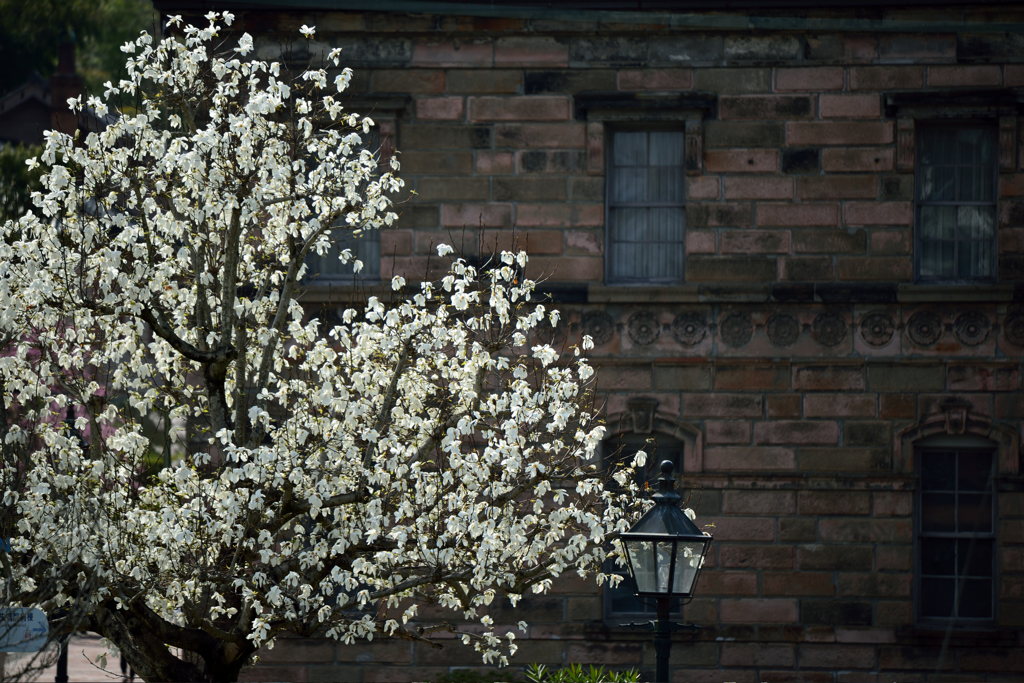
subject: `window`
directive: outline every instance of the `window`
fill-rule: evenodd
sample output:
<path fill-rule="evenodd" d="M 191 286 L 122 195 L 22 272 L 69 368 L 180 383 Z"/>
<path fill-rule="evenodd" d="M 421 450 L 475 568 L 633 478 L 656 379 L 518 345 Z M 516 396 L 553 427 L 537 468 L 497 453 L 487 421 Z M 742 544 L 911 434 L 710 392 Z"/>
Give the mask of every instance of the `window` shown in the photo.
<path fill-rule="evenodd" d="M 930 447 L 919 450 L 918 515 L 916 529 L 916 611 L 919 622 L 947 625 L 954 621 L 959 626 L 980 625 L 994 620 L 994 573 L 996 552 L 994 494 L 995 449 L 972 445 L 957 447 Z"/>
<path fill-rule="evenodd" d="M 644 471 L 637 474 L 637 481 L 652 483 L 660 476 L 660 463 L 667 459 L 673 462 L 676 474 L 682 472 L 684 448 L 684 442 L 664 435 L 622 434 L 606 440 L 603 445 L 606 463 L 631 459 L 638 450 L 644 450 L 648 457 Z M 635 595 L 636 588 L 634 579 L 630 576 L 624 566 L 619 566 L 612 560 L 605 565 L 605 572 L 622 575 L 625 579 L 613 588 L 607 584 L 604 589 L 604 616 L 609 625 L 617 625 L 625 620 L 648 620 L 656 617 L 656 609 L 653 601 L 642 602 Z M 673 600 L 672 612 L 678 617 L 682 611 L 682 603 Z M 686 492 L 679 490 L 680 494 L 685 501 Z M 647 440 L 652 438 L 654 442 L 648 445 Z"/>
<path fill-rule="evenodd" d="M 682 282 L 684 277 L 685 203 L 685 134 L 683 130 L 641 131 L 620 130 L 611 133 L 608 175 L 607 236 L 606 265 L 609 282 L 623 284 L 633 283 L 666 284 Z"/>
<path fill-rule="evenodd" d="M 343 231 L 332 237 L 332 248 L 322 256 L 311 252 L 306 259 L 307 269 L 306 282 L 343 284 L 361 281 L 376 281 L 380 279 L 380 229 L 363 230 L 357 237 L 350 231 Z M 350 249 L 354 257 L 363 263 L 363 267 L 357 274 L 354 270 L 353 261 L 342 263 L 339 259 L 339 255 L 343 249 Z"/>
<path fill-rule="evenodd" d="M 916 131 L 917 143 L 915 223 L 917 239 L 916 264 L 917 279 L 922 282 L 985 281 L 994 280 L 996 249 L 996 196 L 998 184 L 998 153 L 996 128 L 983 126 L 922 126 Z"/>

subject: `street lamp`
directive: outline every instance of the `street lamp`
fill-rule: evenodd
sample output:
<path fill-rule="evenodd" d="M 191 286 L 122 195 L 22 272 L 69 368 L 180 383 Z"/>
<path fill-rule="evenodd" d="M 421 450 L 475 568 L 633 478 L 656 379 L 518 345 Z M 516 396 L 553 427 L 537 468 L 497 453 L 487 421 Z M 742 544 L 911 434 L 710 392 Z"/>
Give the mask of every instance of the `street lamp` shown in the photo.
<path fill-rule="evenodd" d="M 652 497 L 656 504 L 629 530 L 620 535 L 627 557 L 629 571 L 636 583 L 638 597 L 656 597 L 657 619 L 655 623 L 656 683 L 668 683 L 668 666 L 673 626 L 668 619 L 673 599 L 681 599 L 684 603 L 692 599 L 704 558 L 713 537 L 701 531 L 678 506 L 680 497 L 675 491 L 672 461 L 666 460 L 661 463 L 661 476 L 658 480 L 658 491 Z"/>

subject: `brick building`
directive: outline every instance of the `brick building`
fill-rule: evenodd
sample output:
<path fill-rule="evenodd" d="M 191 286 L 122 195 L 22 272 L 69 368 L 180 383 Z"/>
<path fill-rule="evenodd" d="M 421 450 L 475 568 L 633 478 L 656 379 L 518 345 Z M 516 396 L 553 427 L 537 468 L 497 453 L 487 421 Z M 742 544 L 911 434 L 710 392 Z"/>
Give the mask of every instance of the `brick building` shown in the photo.
<path fill-rule="evenodd" d="M 612 448 L 657 437 L 658 453 L 681 463 L 702 523 L 713 524 L 715 542 L 686 618 L 707 627 L 699 636 L 680 635 L 672 652 L 674 681 L 1019 681 L 1024 668 L 1024 485 L 1020 470 L 1024 318 L 1024 3 L 880 2 L 492 2 L 156 1 L 166 14 L 233 8 L 264 59 L 307 59 L 292 37 L 302 23 L 317 26 L 315 48 L 342 46 L 344 63 L 354 68 L 352 108 L 372 115 L 400 156 L 409 194 L 398 225 L 359 245 L 372 275 L 423 274 L 433 245 L 452 241 L 471 257 L 519 242 L 533 254 L 530 266 L 565 315 L 555 338 L 593 337 Z M 627 592 L 605 593 L 573 576 L 547 594 L 495 610 L 498 623 L 530 622 L 516 664 L 580 662 L 654 670 L 650 635 L 620 626 L 647 617 Z M 422 680 L 480 661 L 469 648 L 375 641 L 355 647 L 307 641 L 270 651 L 250 677 L 272 680 Z M 310 298 L 330 307 L 351 280 L 325 262 Z"/>

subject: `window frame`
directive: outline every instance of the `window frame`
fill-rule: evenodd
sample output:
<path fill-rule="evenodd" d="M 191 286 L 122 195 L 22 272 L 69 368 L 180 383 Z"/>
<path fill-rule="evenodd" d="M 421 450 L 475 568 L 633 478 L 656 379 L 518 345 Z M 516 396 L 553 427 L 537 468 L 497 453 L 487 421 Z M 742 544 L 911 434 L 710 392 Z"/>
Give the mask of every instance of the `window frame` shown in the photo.
<path fill-rule="evenodd" d="M 687 191 L 686 147 L 687 141 L 685 121 L 674 121 L 669 123 L 653 123 L 615 124 L 606 126 L 605 141 L 606 156 L 605 161 L 605 199 L 604 203 L 605 225 L 605 248 L 604 252 L 605 284 L 615 286 L 673 286 L 686 283 L 686 245 L 687 227 L 686 223 Z M 680 274 L 678 278 L 666 279 L 616 277 L 613 273 L 612 264 L 614 248 L 612 236 L 612 209 L 618 206 L 613 201 L 613 175 L 615 152 L 615 137 L 617 133 L 646 132 L 679 132 L 683 139 L 682 154 L 679 163 L 682 201 L 677 203 L 629 203 L 627 205 L 671 208 L 676 207 L 682 209 L 683 221 L 679 243 L 679 258 Z"/>
<path fill-rule="evenodd" d="M 985 439 L 969 436 L 958 437 L 940 436 L 927 439 L 927 444 L 915 445 L 914 453 L 916 486 L 914 495 L 913 538 L 913 610 L 915 626 L 925 628 L 968 630 L 990 629 L 998 624 L 999 593 L 999 544 L 998 489 L 996 484 L 999 474 L 999 446 Z M 991 616 L 978 618 L 955 616 L 946 617 L 922 616 L 922 541 L 927 538 L 946 538 L 956 540 L 973 539 L 990 540 L 992 545 L 991 554 L 990 594 Z M 991 477 L 989 490 L 992 522 L 990 531 L 974 533 L 923 531 L 923 478 L 925 462 L 929 454 L 954 453 L 957 458 L 962 454 L 984 454 L 992 459 Z M 954 559 L 955 576 L 961 584 L 955 589 L 958 593 L 962 585 L 957 564 L 958 559 Z"/>
<path fill-rule="evenodd" d="M 914 244 L 913 261 L 915 282 L 921 284 L 977 284 L 994 283 L 998 276 L 998 246 L 999 158 L 999 133 L 998 120 L 979 118 L 947 119 L 919 120 L 914 122 L 914 180 L 913 203 L 913 232 Z M 957 130 L 978 129 L 993 137 L 993 159 L 991 164 L 993 199 L 989 202 L 941 201 L 925 201 L 921 199 L 921 187 L 923 180 L 922 150 L 924 145 L 924 132 L 938 129 Z M 927 276 L 920 274 L 924 240 L 922 236 L 921 215 L 923 206 L 977 206 L 993 206 L 994 213 L 993 234 L 991 240 L 990 275 L 982 277 L 966 277 L 957 272 L 953 277 Z M 959 247 L 960 239 L 953 239 L 954 246 L 954 266 L 958 268 Z M 955 173 L 954 182 L 959 186 L 959 175 Z"/>

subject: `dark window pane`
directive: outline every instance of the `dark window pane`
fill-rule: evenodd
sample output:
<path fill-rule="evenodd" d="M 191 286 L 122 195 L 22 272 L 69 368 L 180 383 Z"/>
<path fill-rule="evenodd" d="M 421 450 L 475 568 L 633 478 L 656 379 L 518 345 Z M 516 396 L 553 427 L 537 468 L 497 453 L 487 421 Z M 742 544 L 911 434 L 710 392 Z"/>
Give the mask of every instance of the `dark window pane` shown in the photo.
<path fill-rule="evenodd" d="M 643 132 L 616 132 L 613 139 L 614 157 L 613 164 L 617 166 L 647 166 L 647 134 Z"/>
<path fill-rule="evenodd" d="M 955 254 L 955 246 L 953 242 L 941 241 L 921 241 L 920 276 L 930 278 L 950 278 L 954 276 L 956 267 Z"/>
<path fill-rule="evenodd" d="M 613 170 L 612 187 L 612 198 L 614 202 L 633 203 L 641 203 L 647 200 L 647 169 L 640 167 L 618 167 Z"/>
<path fill-rule="evenodd" d="M 934 617 L 947 618 L 953 615 L 953 608 L 955 585 L 955 579 L 921 578 L 920 608 L 922 617 Z"/>
<path fill-rule="evenodd" d="M 966 451 L 958 454 L 958 490 L 963 491 L 990 491 L 992 486 L 991 480 L 994 460 L 991 453 Z"/>
<path fill-rule="evenodd" d="M 684 157 L 684 133 L 679 131 L 650 132 L 650 166 L 670 166 L 677 167 L 681 165 Z"/>
<path fill-rule="evenodd" d="M 922 532 L 952 532 L 956 531 L 955 518 L 955 494 L 938 493 L 922 494 L 921 525 Z"/>
<path fill-rule="evenodd" d="M 958 272 L 964 277 L 971 278 L 992 276 L 993 270 L 993 245 L 991 241 L 985 242 L 971 241 L 969 242 L 960 242 L 958 246 Z"/>
<path fill-rule="evenodd" d="M 965 618 L 992 618 L 992 580 L 963 580 L 958 610 L 958 616 Z"/>
<path fill-rule="evenodd" d="M 956 541 L 951 539 L 922 538 L 921 543 L 921 571 L 922 575 L 943 576 L 954 576 Z"/>
<path fill-rule="evenodd" d="M 992 532 L 992 501 L 990 495 L 980 494 L 959 494 L 958 499 L 958 526 L 957 531 L 972 534 Z"/>
<path fill-rule="evenodd" d="M 963 576 L 982 577 L 992 577 L 992 541 L 984 539 L 957 539 L 958 574 Z"/>
<path fill-rule="evenodd" d="M 957 133 L 956 129 L 933 129 L 925 128 L 920 131 L 921 139 L 921 163 L 925 165 L 944 164 L 951 164 L 955 163 L 956 148 L 955 148 Z"/>
<path fill-rule="evenodd" d="M 922 455 L 922 490 L 929 491 L 956 491 L 956 454 L 952 452 L 927 452 Z"/>
<path fill-rule="evenodd" d="M 922 239 L 928 240 L 939 239 L 951 240 L 955 238 L 957 213 L 956 207 L 946 206 L 922 206 L 921 211 L 921 222 L 920 227 Z"/>

